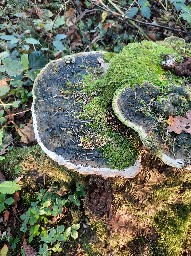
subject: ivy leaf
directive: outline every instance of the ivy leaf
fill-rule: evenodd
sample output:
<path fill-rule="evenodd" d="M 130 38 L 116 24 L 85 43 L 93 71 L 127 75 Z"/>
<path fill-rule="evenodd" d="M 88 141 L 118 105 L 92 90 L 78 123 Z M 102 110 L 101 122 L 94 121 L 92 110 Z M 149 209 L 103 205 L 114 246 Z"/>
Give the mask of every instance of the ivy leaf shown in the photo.
<path fill-rule="evenodd" d="M 47 64 L 48 60 L 46 56 L 41 52 L 43 51 L 33 51 L 29 56 L 29 62 L 30 68 L 35 69 L 40 69 L 42 68 Z"/>
<path fill-rule="evenodd" d="M 25 43 L 36 45 L 34 44 L 39 44 L 41 43 L 37 40 L 33 38 L 28 38 L 24 40 L 27 42 Z"/>
<path fill-rule="evenodd" d="M 3 256 L 7 256 L 8 252 L 8 247 L 5 243 L 3 247 L 0 251 L 0 255 Z"/>
<path fill-rule="evenodd" d="M 11 45 L 17 44 L 19 41 L 19 39 L 14 37 L 10 42 Z"/>
<path fill-rule="evenodd" d="M 3 51 L 5 52 L 1 52 L 0 55 L 0 59 L 3 59 L 9 56 L 9 52 L 7 51 Z"/>
<path fill-rule="evenodd" d="M 28 70 L 29 68 L 29 63 L 28 54 L 22 54 L 21 57 L 21 62 L 23 66 L 24 70 Z"/>
<path fill-rule="evenodd" d="M 0 97 L 4 96 L 5 95 L 9 92 L 10 88 L 8 84 L 7 83 L 8 79 L 7 78 L 3 78 L 5 79 L 0 80 Z"/>
<path fill-rule="evenodd" d="M 56 49 L 56 50 L 61 51 L 63 51 L 63 47 L 64 49 L 62 42 L 57 40 L 56 40 L 52 42 L 54 43 L 53 44 Z"/>
<path fill-rule="evenodd" d="M 54 24 L 54 28 L 58 28 L 66 23 L 65 22 L 64 16 L 58 16 L 60 17 L 56 17 L 58 18 L 56 19 Z"/>
<path fill-rule="evenodd" d="M 2 60 L 3 64 L 4 64 L 6 73 L 10 76 L 13 77 L 15 77 L 19 75 L 23 72 L 23 67 L 22 63 L 18 60 L 14 60 L 9 58 L 6 58 Z"/>
<path fill-rule="evenodd" d="M 48 256 L 49 255 L 48 246 L 45 242 L 43 245 L 40 245 L 39 254 L 39 255 L 44 256 Z"/>
<path fill-rule="evenodd" d="M 56 41 L 59 41 L 68 37 L 67 36 L 66 34 L 57 34 L 55 38 Z"/>
<path fill-rule="evenodd" d="M 21 102 L 19 99 L 18 101 L 16 101 L 12 102 L 13 109 L 14 108 L 18 108 Z"/>
<path fill-rule="evenodd" d="M 0 193 L 5 194 L 12 194 L 19 190 L 21 190 L 20 184 L 19 186 L 16 182 L 12 181 L 5 181 L 1 183 L 0 186 Z"/>
<path fill-rule="evenodd" d="M 14 203 L 14 199 L 11 197 L 10 197 L 6 199 L 5 202 L 7 205 L 10 205 Z"/>
<path fill-rule="evenodd" d="M 33 81 L 34 81 L 37 76 L 39 72 L 38 70 L 32 70 L 28 71 L 26 75 L 27 75 L 27 77 Z"/>
<path fill-rule="evenodd" d="M 132 18 L 138 13 L 138 8 L 137 7 L 133 7 L 126 13 L 127 17 Z"/>
<path fill-rule="evenodd" d="M 190 24 L 191 24 L 191 12 L 190 14 L 186 13 L 183 13 L 179 16 L 181 17 Z"/>
<path fill-rule="evenodd" d="M 77 239 L 78 237 L 78 233 L 74 228 L 71 232 L 71 236 L 73 239 Z"/>
<path fill-rule="evenodd" d="M 141 8 L 141 12 L 142 16 L 146 18 L 146 19 L 150 19 L 151 14 L 150 7 L 146 6 L 142 6 Z"/>
<path fill-rule="evenodd" d="M 2 35 L 1 37 L 0 35 L 0 39 L 2 39 L 6 41 L 10 41 L 14 39 L 16 39 L 16 37 L 12 35 Z"/>
<path fill-rule="evenodd" d="M 71 231 L 72 231 L 71 227 L 70 227 L 66 228 L 66 230 L 64 232 L 64 241 L 67 241 L 68 240 L 70 235 L 71 235 Z"/>
<path fill-rule="evenodd" d="M 147 0 L 138 0 L 138 4 L 141 6 L 145 5 L 147 2 Z"/>

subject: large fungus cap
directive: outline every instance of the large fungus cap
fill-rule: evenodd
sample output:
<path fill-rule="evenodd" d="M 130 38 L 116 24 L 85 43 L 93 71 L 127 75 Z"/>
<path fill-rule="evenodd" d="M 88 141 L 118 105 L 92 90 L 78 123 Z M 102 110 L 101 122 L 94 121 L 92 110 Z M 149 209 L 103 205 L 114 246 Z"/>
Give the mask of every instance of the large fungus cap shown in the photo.
<path fill-rule="evenodd" d="M 83 110 L 83 107 L 86 102 L 86 97 L 81 94 L 81 81 L 83 80 L 83 76 L 91 69 L 105 67 L 102 59 L 103 53 L 101 52 L 92 52 L 90 53 L 85 53 L 75 54 L 49 63 L 41 72 L 38 76 L 35 82 L 33 92 L 33 97 L 34 97 L 32 109 L 33 121 L 35 133 L 38 143 L 46 154 L 61 165 L 63 165 L 70 169 L 76 170 L 83 174 L 98 174 L 105 177 L 120 176 L 129 178 L 133 177 L 139 172 L 141 167 L 139 159 L 136 161 L 134 166 L 128 167 L 121 171 L 110 166 L 107 161 L 97 149 L 93 148 L 83 148 L 80 137 L 88 132 L 88 124 L 89 120 L 85 120 L 81 119 L 80 114 Z"/>

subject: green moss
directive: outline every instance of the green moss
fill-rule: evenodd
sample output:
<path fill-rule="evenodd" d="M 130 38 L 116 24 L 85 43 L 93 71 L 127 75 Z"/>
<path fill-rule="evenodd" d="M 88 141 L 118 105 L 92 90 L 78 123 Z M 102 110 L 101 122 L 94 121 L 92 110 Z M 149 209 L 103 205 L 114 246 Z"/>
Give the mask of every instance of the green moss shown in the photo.
<path fill-rule="evenodd" d="M 112 55 L 110 54 L 105 54 L 106 61 L 110 60 L 108 70 L 105 75 L 101 76 L 95 73 L 90 73 L 84 77 L 83 92 L 87 93 L 88 102 L 85 106 L 82 114 L 82 118 L 91 120 L 90 128 L 92 129 L 92 133 L 102 139 L 93 142 L 95 148 L 99 148 L 103 152 L 103 156 L 107 158 L 112 167 L 122 169 L 133 164 L 137 156 L 137 152 L 135 146 L 135 139 L 129 138 L 114 129 L 112 131 L 108 122 L 108 110 L 111 105 L 112 99 L 115 92 L 118 88 L 129 86 L 134 86 L 135 84 L 152 83 L 161 88 L 165 87 L 171 84 L 175 85 L 183 83 L 183 80 L 168 71 L 163 70 L 161 63 L 165 55 L 170 54 L 178 58 L 180 54 L 174 45 L 170 46 L 168 42 L 157 42 L 157 43 L 146 41 L 141 42 L 143 43 L 133 43 L 124 48 L 121 53 Z"/>
<path fill-rule="evenodd" d="M 166 251 L 165 255 L 172 256 L 177 256 L 181 255 L 183 243 L 185 242 L 187 238 L 187 234 L 189 230 L 189 226 L 191 225 L 191 206 L 189 205 L 179 204 L 177 205 L 171 205 L 168 210 L 163 210 L 158 213 L 155 217 L 155 222 L 157 229 L 158 233 L 159 231 L 158 245 L 156 249 L 159 251 Z"/>
<path fill-rule="evenodd" d="M 71 181 L 70 172 L 63 167 L 54 162 L 46 156 L 46 155 L 41 149 L 39 145 L 31 147 L 14 148 L 8 153 L 6 154 L 5 158 L 2 162 L 3 172 L 8 179 L 14 179 L 18 177 L 18 175 L 22 175 L 30 176 L 31 181 L 34 177 L 33 183 L 35 183 L 37 178 L 41 177 L 46 176 L 46 183 L 51 184 L 57 184 L 57 183 L 65 185 L 70 184 Z M 21 172 L 18 174 L 18 170 Z M 34 174 L 32 174 L 35 173 L 35 177 Z"/>

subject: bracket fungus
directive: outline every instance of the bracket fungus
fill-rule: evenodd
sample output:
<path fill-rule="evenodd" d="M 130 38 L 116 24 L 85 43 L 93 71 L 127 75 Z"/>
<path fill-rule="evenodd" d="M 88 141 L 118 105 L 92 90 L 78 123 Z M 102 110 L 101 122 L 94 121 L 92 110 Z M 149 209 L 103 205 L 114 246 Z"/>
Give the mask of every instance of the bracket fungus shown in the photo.
<path fill-rule="evenodd" d="M 92 145 L 91 142 L 85 141 L 85 136 L 90 133 L 89 125 L 91 121 L 82 118 L 83 113 L 83 109 L 89 99 L 83 91 L 83 77 L 88 71 L 101 73 L 105 71 L 107 64 L 102 60 L 103 52 L 91 52 L 85 53 L 75 54 L 49 63 L 40 73 L 35 82 L 33 90 L 33 103 L 32 110 L 35 135 L 40 146 L 47 155 L 61 165 L 63 165 L 69 169 L 75 170 L 83 174 L 97 174 L 106 177 L 111 177 L 120 176 L 129 178 L 133 177 L 140 171 L 141 165 L 139 159 L 135 159 L 133 165 L 128 166 L 121 171 L 111 166 L 101 152 Z M 98 136 L 94 140 L 104 140 Z"/>
<path fill-rule="evenodd" d="M 178 134 L 174 133 L 168 126 L 170 117 L 181 116 L 185 118 L 190 117 L 191 97 L 189 78 L 177 76 L 173 70 L 163 68 L 162 63 L 165 56 L 172 56 L 174 63 L 180 64 L 181 60 L 191 55 L 190 50 L 186 48 L 184 40 L 179 40 L 175 38 L 161 42 L 154 42 L 144 41 L 140 43 L 132 43 L 128 45 L 118 54 L 100 52 L 80 53 L 69 56 L 50 62 L 41 72 L 36 79 L 33 90 L 33 101 L 32 110 L 35 135 L 41 147 L 49 156 L 60 164 L 84 174 L 97 174 L 106 177 L 114 177 L 118 176 L 131 178 L 141 171 L 141 163 L 138 143 L 139 139 L 156 155 L 167 164 L 179 168 L 190 167 L 191 136 L 188 127 L 191 121 L 187 120 L 184 129 Z"/>

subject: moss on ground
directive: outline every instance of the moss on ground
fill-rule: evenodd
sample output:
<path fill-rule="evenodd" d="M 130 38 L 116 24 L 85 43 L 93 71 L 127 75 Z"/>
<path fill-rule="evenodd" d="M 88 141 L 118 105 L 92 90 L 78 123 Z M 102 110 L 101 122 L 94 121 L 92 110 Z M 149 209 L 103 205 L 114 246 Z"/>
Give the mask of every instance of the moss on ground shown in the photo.
<path fill-rule="evenodd" d="M 79 209 L 79 212 L 73 212 L 72 215 L 73 220 L 82 222 L 79 240 L 75 241 L 78 245 L 79 251 L 76 255 L 99 256 L 115 255 L 126 256 L 156 256 L 160 255 L 169 256 L 181 256 L 185 250 L 190 251 L 191 247 L 189 243 L 189 236 L 191 228 L 191 175 L 190 171 L 182 171 L 170 168 L 168 170 L 164 165 L 158 169 L 144 169 L 136 178 L 129 180 L 118 178 L 110 179 L 111 189 L 108 193 L 112 193 L 112 207 L 110 207 L 103 217 L 96 216 L 94 212 L 84 206 L 84 209 Z M 37 192 L 39 184 L 47 186 L 51 185 L 54 186 L 58 185 L 67 191 L 77 180 L 81 179 L 76 172 L 67 171 L 63 167 L 59 166 L 47 157 L 45 155 L 38 146 L 13 149 L 8 153 L 1 167 L 5 171 L 6 177 L 11 179 L 19 176 L 23 176 L 27 190 L 25 195 L 22 194 L 22 200 L 29 204 L 35 191 Z M 102 194 L 96 193 L 100 198 L 99 202 L 105 207 L 108 202 L 102 202 L 104 196 L 107 191 L 101 188 Z M 89 178 L 87 177 L 83 179 L 86 191 L 88 193 L 88 186 Z M 15 170 L 19 170 L 18 166 L 21 168 L 19 174 L 15 174 Z M 104 181 L 98 184 L 98 190 L 99 184 L 104 187 Z M 98 205 L 93 206 L 98 208 Z"/>
<path fill-rule="evenodd" d="M 183 47 L 183 42 L 179 43 L 157 42 L 144 41 L 140 43 L 132 43 L 127 46 L 118 54 L 114 54 L 114 56 L 106 55 L 106 59 L 110 58 L 109 67 L 105 75 L 104 74 L 101 78 L 99 74 L 96 76 L 95 72 L 84 77 L 83 86 L 83 92 L 87 93 L 88 102 L 84 107 L 84 113 L 82 114 L 82 118 L 91 120 L 91 124 L 89 125 L 92 131 L 92 134 L 96 134 L 100 137 L 99 141 L 94 141 L 93 146 L 99 148 L 103 153 L 103 154 L 108 160 L 112 167 L 122 169 L 133 164 L 137 156 L 137 152 L 135 144 L 137 139 L 122 134 L 114 129 L 111 128 L 112 124 L 108 123 L 108 110 L 111 105 L 114 93 L 118 88 L 130 86 L 132 87 L 137 84 L 141 85 L 146 82 L 160 87 L 161 89 L 169 85 L 179 85 L 183 83 L 183 79 L 174 75 L 173 73 L 164 70 L 161 65 L 163 59 L 165 55 L 173 55 L 176 59 L 180 59 L 182 49 L 180 45 Z M 89 133 L 86 137 L 91 136 Z M 103 142 L 100 144 L 100 140 Z"/>

